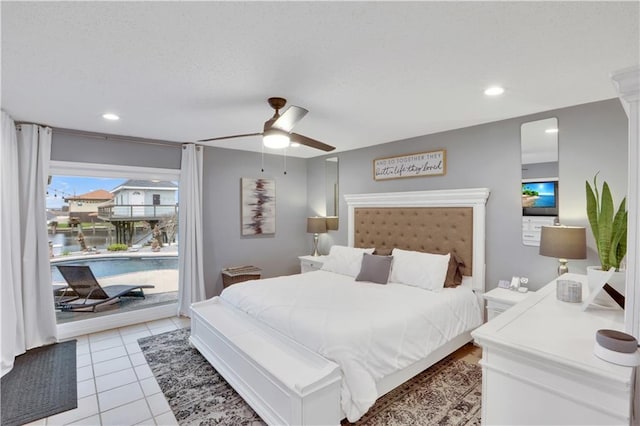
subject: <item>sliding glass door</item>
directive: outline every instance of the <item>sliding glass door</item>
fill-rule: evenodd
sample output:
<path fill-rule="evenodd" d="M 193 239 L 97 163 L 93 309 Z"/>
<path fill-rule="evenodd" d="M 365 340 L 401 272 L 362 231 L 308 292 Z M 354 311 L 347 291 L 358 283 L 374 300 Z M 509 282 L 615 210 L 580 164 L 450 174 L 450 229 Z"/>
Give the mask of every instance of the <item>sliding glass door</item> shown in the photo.
<path fill-rule="evenodd" d="M 93 331 L 103 327 L 119 326 L 157 318 L 158 312 L 173 313 L 177 302 L 178 284 L 178 248 L 179 171 L 112 166 L 89 167 L 83 163 L 67 163 L 53 162 L 47 190 L 47 223 L 52 282 L 51 290 L 54 294 L 57 324 L 76 330 L 77 323 L 92 324 Z M 88 284 L 62 272 L 60 266 L 72 266 L 71 271 L 90 271 L 96 283 L 90 283 L 93 293 L 86 295 L 82 287 Z M 123 294 L 113 297 L 124 285 L 129 286 Z M 145 318 L 145 312 L 149 312 L 151 316 Z"/>

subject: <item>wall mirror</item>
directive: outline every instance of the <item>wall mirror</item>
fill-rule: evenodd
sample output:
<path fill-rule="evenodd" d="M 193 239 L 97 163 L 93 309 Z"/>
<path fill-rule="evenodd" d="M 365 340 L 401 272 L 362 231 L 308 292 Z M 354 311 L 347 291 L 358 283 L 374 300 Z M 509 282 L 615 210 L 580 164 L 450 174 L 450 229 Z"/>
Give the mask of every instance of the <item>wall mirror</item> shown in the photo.
<path fill-rule="evenodd" d="M 338 157 L 325 158 L 325 187 L 326 209 L 326 216 L 338 216 L 339 207 L 338 188 L 339 177 L 338 170 Z"/>
<path fill-rule="evenodd" d="M 558 135 L 559 131 L 557 118 L 556 117 L 524 123 L 521 127 L 522 205 L 522 236 L 524 245 L 539 246 L 540 236 L 542 226 L 552 225 L 557 222 L 559 202 L 559 186 Z"/>

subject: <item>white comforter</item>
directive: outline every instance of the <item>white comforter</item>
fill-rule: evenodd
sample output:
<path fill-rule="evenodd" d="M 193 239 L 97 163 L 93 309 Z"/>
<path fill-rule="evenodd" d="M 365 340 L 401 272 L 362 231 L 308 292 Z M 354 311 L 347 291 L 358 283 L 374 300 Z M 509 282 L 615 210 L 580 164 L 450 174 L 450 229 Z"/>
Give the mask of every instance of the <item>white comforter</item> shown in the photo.
<path fill-rule="evenodd" d="M 378 397 L 375 381 L 421 359 L 454 337 L 481 324 L 482 318 L 477 298 L 469 288 L 444 289 L 438 293 L 399 284 L 383 285 L 356 281 L 351 277 L 324 271 L 314 271 L 309 273 L 234 284 L 220 295 L 224 301 L 260 320 L 310 349 L 337 363 L 341 368 L 343 375 L 341 394 L 342 407 L 349 421 L 354 422 L 367 412 Z"/>

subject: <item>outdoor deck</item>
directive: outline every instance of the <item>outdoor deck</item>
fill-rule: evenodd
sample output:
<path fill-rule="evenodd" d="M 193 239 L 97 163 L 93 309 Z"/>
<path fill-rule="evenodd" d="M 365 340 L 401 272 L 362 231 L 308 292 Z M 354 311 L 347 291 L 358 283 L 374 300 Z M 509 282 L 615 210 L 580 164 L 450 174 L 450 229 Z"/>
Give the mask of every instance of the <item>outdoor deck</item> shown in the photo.
<path fill-rule="evenodd" d="M 117 205 L 98 207 L 98 218 L 104 221 L 115 222 L 156 221 L 165 218 L 178 215 L 178 204 L 174 205 Z"/>

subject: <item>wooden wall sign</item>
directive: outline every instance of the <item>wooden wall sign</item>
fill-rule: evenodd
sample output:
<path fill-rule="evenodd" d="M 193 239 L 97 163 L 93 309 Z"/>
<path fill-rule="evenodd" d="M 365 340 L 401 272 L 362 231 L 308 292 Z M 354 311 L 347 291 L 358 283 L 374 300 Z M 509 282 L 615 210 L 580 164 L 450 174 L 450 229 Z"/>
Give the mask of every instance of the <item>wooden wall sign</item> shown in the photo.
<path fill-rule="evenodd" d="M 375 181 L 392 179 L 444 175 L 446 172 L 446 150 L 441 150 L 410 154 L 399 156 L 381 158 L 373 160 L 373 176 Z"/>

